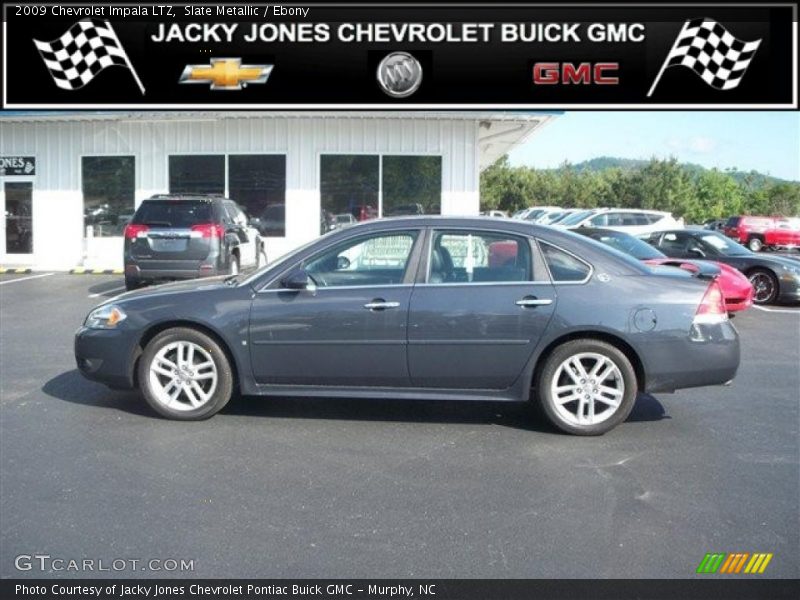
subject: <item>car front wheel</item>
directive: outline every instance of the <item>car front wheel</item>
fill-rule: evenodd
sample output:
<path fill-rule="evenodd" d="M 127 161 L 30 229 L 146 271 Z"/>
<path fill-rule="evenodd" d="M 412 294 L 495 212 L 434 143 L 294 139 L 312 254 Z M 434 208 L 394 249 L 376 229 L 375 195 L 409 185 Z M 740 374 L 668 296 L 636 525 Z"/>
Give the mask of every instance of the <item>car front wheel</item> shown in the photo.
<path fill-rule="evenodd" d="M 150 406 L 161 415 L 175 420 L 199 420 L 211 417 L 224 407 L 231 398 L 233 386 L 233 376 L 228 359 L 218 344 L 206 334 L 190 328 L 172 328 L 159 333 L 147 345 L 139 361 L 138 378 L 143 395 Z"/>
<path fill-rule="evenodd" d="M 753 301 L 757 304 L 768 304 L 774 302 L 778 294 L 778 282 L 776 277 L 768 271 L 762 269 L 758 269 L 750 273 L 748 277 L 754 291 Z"/>
<path fill-rule="evenodd" d="M 748 242 L 748 246 L 751 251 L 756 252 L 761 251 L 764 245 L 762 240 L 758 237 L 752 237 Z"/>
<path fill-rule="evenodd" d="M 537 379 L 535 389 L 543 412 L 550 422 L 563 431 L 577 435 L 602 435 L 626 419 L 634 405 L 637 393 L 637 382 L 634 369 L 626 355 L 613 345 L 598 340 L 580 339 L 567 342 L 556 348 L 547 359 Z"/>

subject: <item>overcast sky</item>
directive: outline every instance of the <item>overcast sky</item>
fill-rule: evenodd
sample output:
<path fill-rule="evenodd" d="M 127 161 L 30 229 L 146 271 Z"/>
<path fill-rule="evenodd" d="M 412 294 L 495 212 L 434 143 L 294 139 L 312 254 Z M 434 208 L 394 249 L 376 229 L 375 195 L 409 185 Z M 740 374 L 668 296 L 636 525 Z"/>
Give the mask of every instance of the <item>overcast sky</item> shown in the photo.
<path fill-rule="evenodd" d="M 685 111 L 675 112 L 633 112 L 569 111 L 559 116 L 510 155 L 511 164 L 546 168 L 555 167 L 567 160 L 574 163 L 601 156 L 609 156 L 626 158 L 675 157 L 682 162 L 693 162 L 707 167 L 732 168 L 748 171 L 752 169 L 784 179 L 800 180 L 800 112 L 732 112 Z"/>

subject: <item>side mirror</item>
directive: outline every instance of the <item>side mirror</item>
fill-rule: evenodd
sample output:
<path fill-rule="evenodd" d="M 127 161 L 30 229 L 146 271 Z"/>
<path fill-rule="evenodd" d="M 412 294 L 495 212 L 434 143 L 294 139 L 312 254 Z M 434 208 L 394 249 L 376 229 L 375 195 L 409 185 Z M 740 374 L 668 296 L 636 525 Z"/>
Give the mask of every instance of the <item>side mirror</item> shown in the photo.
<path fill-rule="evenodd" d="M 316 287 L 313 281 L 306 271 L 303 268 L 299 267 L 289 272 L 281 281 L 281 286 L 286 289 L 299 290 L 312 290 Z"/>

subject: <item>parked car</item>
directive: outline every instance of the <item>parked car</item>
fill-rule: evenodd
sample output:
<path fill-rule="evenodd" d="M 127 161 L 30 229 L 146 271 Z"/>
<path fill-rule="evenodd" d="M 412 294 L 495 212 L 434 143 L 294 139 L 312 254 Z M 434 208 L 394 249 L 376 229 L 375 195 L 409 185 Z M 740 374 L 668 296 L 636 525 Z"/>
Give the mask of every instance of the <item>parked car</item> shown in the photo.
<path fill-rule="evenodd" d="M 595 210 L 583 219 L 577 222 L 572 221 L 569 227 L 575 228 L 582 227 L 589 227 L 611 229 L 639 236 L 659 231 L 685 227 L 682 219 L 675 219 L 672 214 L 668 212 L 639 209 L 600 208 Z"/>
<path fill-rule="evenodd" d="M 747 246 L 750 250 L 756 252 L 766 249 L 795 248 L 800 247 L 800 220 L 787 218 L 754 216 L 737 216 L 729 218 L 724 228 L 724 233 L 729 237 Z"/>
<path fill-rule="evenodd" d="M 679 388 L 723 384 L 735 376 L 739 362 L 739 336 L 729 321 L 718 284 L 677 269 L 655 270 L 584 236 L 520 222 L 484 218 L 418 217 L 371 221 L 327 234 L 252 274 L 170 284 L 124 294 L 91 310 L 75 337 L 77 367 L 87 377 L 117 388 L 137 388 L 157 413 L 175 420 L 207 419 L 226 405 L 234 390 L 244 395 L 519 401 L 534 400 L 554 426 L 572 434 L 600 435 L 626 419 L 639 392 L 668 392 Z"/>
<path fill-rule="evenodd" d="M 736 269 L 724 263 L 706 261 L 683 258 L 670 258 L 643 240 L 622 232 L 600 229 L 582 228 L 575 231 L 596 240 L 651 265 L 678 267 L 705 277 L 716 278 L 719 284 L 724 298 L 726 309 L 729 313 L 743 311 L 753 305 L 753 288 L 748 279 Z"/>
<path fill-rule="evenodd" d="M 236 274 L 244 267 L 257 267 L 266 263 L 265 248 L 258 231 L 250 226 L 243 210 L 232 200 L 220 196 L 168 194 L 154 196 L 142 202 L 124 231 L 124 272 L 126 289 L 131 290 L 150 282 L 165 280 L 187 279 L 217 275 L 223 273 Z"/>
<path fill-rule="evenodd" d="M 384 216 L 388 217 L 420 215 L 426 214 L 424 208 L 420 203 L 411 203 L 409 204 L 398 205 L 391 207 L 384 207 Z"/>
<path fill-rule="evenodd" d="M 487 210 L 489 211 L 484 211 L 480 213 L 483 217 L 484 216 L 495 218 L 507 218 L 508 214 L 504 211 L 498 210 Z"/>
<path fill-rule="evenodd" d="M 547 212 L 560 209 L 559 207 L 551 206 L 542 206 L 540 207 L 533 207 L 528 210 L 520 219 L 531 222 L 535 222 L 541 216 Z"/>
<path fill-rule="evenodd" d="M 583 209 L 572 208 L 570 209 L 565 209 L 557 213 L 548 216 L 547 222 L 541 224 L 554 226 L 562 222 L 569 217 L 583 211 Z"/>
<path fill-rule="evenodd" d="M 349 213 L 342 213 L 335 216 L 331 225 L 329 229 L 339 229 L 353 225 L 357 223 L 357 221 L 353 215 Z"/>
<path fill-rule="evenodd" d="M 792 249 L 800 247 L 800 219 L 776 219 L 775 226 L 764 232 L 764 247 L 772 249 Z"/>
<path fill-rule="evenodd" d="M 701 228 L 714 231 L 724 231 L 725 226 L 728 220 L 725 219 L 707 219 L 703 224 Z"/>
<path fill-rule="evenodd" d="M 800 261 L 780 256 L 753 252 L 720 233 L 703 230 L 673 230 L 652 235 L 646 240 L 669 257 L 680 258 L 705 259 L 727 264 L 735 268 L 747 276 L 754 289 L 754 304 L 768 304 L 776 302 L 800 302 Z"/>

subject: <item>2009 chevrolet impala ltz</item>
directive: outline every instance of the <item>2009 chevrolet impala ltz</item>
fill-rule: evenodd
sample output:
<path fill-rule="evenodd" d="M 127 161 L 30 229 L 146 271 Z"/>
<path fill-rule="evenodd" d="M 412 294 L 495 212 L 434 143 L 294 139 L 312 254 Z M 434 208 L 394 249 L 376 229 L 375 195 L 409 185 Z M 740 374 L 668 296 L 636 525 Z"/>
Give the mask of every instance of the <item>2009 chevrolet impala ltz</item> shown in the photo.
<path fill-rule="evenodd" d="M 251 274 L 173 283 L 124 294 L 94 309 L 76 334 L 75 352 L 79 369 L 87 377 L 117 388 L 139 388 L 152 409 L 169 418 L 189 420 L 208 418 L 224 407 L 234 392 L 254 395 L 536 401 L 550 421 L 565 432 L 584 435 L 603 434 L 627 418 L 639 391 L 664 392 L 687 387 L 723 384 L 733 378 L 739 365 L 739 335 L 729 321 L 718 284 L 672 267 L 651 267 L 584 236 L 504 219 L 440 217 L 410 217 L 372 221 L 330 233 Z"/>

